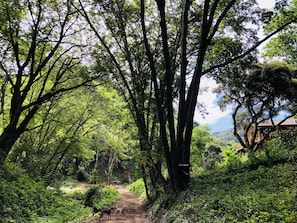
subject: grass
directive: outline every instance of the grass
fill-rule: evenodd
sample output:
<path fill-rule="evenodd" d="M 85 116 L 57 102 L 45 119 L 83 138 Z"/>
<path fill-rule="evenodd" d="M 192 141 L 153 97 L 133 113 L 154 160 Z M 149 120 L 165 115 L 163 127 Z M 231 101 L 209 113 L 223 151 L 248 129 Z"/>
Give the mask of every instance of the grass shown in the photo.
<path fill-rule="evenodd" d="M 90 186 L 89 184 L 83 183 L 79 183 L 72 181 L 67 181 L 63 182 L 60 188 L 61 191 L 66 194 L 71 195 L 77 193 L 85 194 L 88 190 Z"/>

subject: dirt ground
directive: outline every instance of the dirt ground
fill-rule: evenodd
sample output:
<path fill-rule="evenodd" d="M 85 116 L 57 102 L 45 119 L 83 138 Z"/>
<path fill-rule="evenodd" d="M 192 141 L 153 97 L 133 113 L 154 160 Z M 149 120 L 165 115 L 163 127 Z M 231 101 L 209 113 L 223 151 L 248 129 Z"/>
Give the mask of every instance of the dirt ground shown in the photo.
<path fill-rule="evenodd" d="M 110 219 L 107 215 L 103 215 L 100 220 L 98 215 L 95 220 L 84 222 L 87 223 L 93 223 L 97 222 L 98 223 L 102 222 L 115 223 L 147 223 L 151 222 L 149 221 L 145 218 L 145 213 L 141 202 L 138 198 L 138 197 L 132 194 L 125 188 L 121 185 L 115 185 L 115 186 L 121 195 L 121 198 L 117 201 L 115 205 L 119 208 L 123 208 L 124 212 L 123 214 L 120 213 L 113 209 L 111 213 L 111 217 Z"/>

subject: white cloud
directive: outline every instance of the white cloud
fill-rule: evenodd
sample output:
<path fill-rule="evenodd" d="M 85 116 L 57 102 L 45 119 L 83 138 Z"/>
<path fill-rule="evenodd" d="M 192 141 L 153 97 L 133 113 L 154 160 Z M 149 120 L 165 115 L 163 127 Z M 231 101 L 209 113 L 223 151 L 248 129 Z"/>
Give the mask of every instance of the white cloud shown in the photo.
<path fill-rule="evenodd" d="M 200 124 L 204 125 L 209 124 L 213 124 L 219 119 L 228 116 L 230 113 L 230 111 L 226 111 L 222 112 L 219 107 L 217 103 L 217 96 L 212 91 L 216 86 L 216 82 L 212 79 L 208 78 L 204 76 L 201 80 L 200 89 L 202 89 L 203 91 L 199 94 L 198 98 L 198 102 L 204 104 L 208 113 L 203 119 L 202 115 L 196 111 L 194 119 Z M 204 90 L 205 88 L 206 90 L 205 92 Z"/>
<path fill-rule="evenodd" d="M 262 8 L 269 9 L 273 9 L 273 8 L 275 4 L 275 0 L 257 0 L 257 2 L 261 9 Z M 258 37 L 261 39 L 262 39 L 264 34 L 263 33 L 263 29 L 261 28 L 258 33 Z M 263 43 L 258 47 L 259 52 L 261 53 L 263 48 L 267 42 L 267 41 Z M 263 59 L 264 58 L 259 58 L 262 63 Z"/>
<path fill-rule="evenodd" d="M 261 8 L 267 8 L 272 9 L 274 7 L 275 1 L 276 0 L 257 0 L 258 3 Z"/>

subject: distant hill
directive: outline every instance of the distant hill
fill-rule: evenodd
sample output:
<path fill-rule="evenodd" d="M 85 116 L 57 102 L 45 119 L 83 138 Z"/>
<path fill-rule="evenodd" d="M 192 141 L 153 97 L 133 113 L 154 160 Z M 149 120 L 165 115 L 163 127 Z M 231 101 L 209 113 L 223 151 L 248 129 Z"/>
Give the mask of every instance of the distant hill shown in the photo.
<path fill-rule="evenodd" d="M 223 142 L 228 142 L 233 141 L 237 142 L 237 140 L 235 136 L 233 134 L 233 129 L 227 129 L 229 130 L 225 130 L 221 132 L 212 133 L 213 136 L 217 138 Z"/>

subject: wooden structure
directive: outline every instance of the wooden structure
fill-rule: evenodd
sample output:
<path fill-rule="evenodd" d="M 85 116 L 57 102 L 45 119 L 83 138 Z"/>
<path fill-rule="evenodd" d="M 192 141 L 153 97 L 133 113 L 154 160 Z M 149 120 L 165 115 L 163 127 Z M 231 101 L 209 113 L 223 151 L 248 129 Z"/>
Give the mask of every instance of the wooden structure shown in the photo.
<path fill-rule="evenodd" d="M 297 119 L 293 118 L 288 118 L 290 119 L 284 120 L 286 121 L 278 120 L 273 121 L 273 123 L 269 120 L 259 123 L 257 127 L 258 129 L 258 131 L 257 136 L 255 141 L 258 142 L 260 142 L 264 140 L 269 140 L 276 137 L 279 132 L 283 130 L 287 130 L 288 129 L 297 127 Z M 252 140 L 254 129 L 253 129 L 249 132 L 248 133 L 248 139 L 249 141 Z"/>

